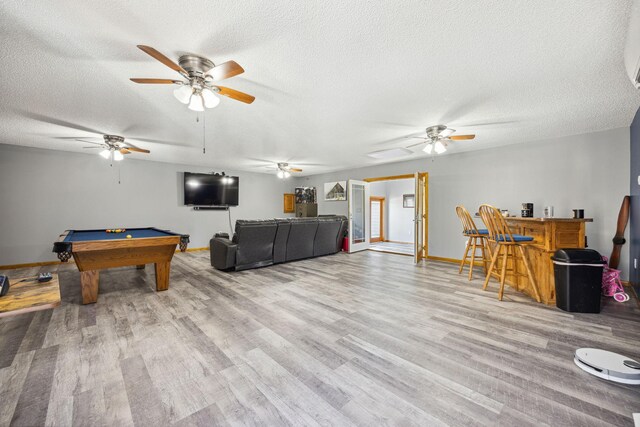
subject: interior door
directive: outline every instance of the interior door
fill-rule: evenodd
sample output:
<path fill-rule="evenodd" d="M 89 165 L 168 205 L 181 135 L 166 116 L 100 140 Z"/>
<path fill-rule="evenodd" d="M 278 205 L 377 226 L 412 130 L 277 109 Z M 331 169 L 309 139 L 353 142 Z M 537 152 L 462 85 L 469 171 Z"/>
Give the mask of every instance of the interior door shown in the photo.
<path fill-rule="evenodd" d="M 385 198 L 383 197 L 371 196 L 370 199 L 370 242 L 373 243 L 377 242 L 384 241 L 384 206 Z"/>
<path fill-rule="evenodd" d="M 369 183 L 362 181 L 348 180 L 348 216 L 349 222 L 348 226 L 349 246 L 349 253 L 365 250 L 369 248 L 370 240 L 370 227 L 368 222 L 370 217 L 369 206 Z"/>
<path fill-rule="evenodd" d="M 414 234 L 414 262 L 417 263 L 426 257 L 425 237 L 426 208 L 425 210 L 426 199 L 425 201 L 426 174 L 421 174 L 417 172 L 415 174 L 415 197 L 414 220 L 415 231 Z"/>

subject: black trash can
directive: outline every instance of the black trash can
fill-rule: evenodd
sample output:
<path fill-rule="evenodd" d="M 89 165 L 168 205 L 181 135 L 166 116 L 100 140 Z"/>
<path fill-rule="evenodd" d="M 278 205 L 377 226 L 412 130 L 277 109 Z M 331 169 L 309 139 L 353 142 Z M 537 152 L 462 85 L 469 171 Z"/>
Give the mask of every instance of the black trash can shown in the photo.
<path fill-rule="evenodd" d="M 556 306 L 564 311 L 584 313 L 599 313 L 601 306 L 601 291 L 604 262 L 601 256 L 597 251 L 589 249 L 558 249 L 551 258 L 554 264 L 555 287 L 556 293 Z"/>

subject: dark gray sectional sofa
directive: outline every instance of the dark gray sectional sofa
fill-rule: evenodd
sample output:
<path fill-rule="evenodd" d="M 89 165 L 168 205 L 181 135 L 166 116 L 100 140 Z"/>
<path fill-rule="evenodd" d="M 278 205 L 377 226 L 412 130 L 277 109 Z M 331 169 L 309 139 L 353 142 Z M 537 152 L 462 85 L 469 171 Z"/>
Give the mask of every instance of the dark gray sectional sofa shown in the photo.
<path fill-rule="evenodd" d="M 243 270 L 308 258 L 338 253 L 342 247 L 342 240 L 347 228 L 347 219 L 343 216 L 327 216 L 315 218 L 293 218 L 266 220 L 236 220 L 235 232 L 231 240 L 215 236 L 210 242 L 210 253 L 212 266 L 220 270 Z"/>

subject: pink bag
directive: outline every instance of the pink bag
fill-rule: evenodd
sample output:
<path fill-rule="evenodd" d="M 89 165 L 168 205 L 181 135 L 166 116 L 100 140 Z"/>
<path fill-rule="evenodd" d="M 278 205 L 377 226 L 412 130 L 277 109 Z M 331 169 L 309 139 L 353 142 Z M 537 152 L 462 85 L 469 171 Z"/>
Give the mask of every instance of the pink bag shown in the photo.
<path fill-rule="evenodd" d="M 629 295 L 623 291 L 624 289 L 620 280 L 620 275 L 621 271 L 616 269 L 610 268 L 608 265 L 608 259 L 605 255 L 601 257 L 605 262 L 603 273 L 602 286 L 602 295 L 612 297 L 619 302 L 625 302 L 629 300 Z"/>

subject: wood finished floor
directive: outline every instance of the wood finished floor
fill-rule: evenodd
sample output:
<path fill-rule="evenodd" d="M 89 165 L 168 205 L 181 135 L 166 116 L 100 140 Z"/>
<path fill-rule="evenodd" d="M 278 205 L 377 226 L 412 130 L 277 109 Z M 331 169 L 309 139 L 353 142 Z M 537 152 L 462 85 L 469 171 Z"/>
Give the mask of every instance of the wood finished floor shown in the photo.
<path fill-rule="evenodd" d="M 391 253 L 403 254 L 413 256 L 414 254 L 414 247 L 412 243 L 381 242 L 371 243 L 369 250 Z"/>
<path fill-rule="evenodd" d="M 153 292 L 153 267 L 116 269 L 102 272 L 98 304 L 80 306 L 79 274 L 72 263 L 59 268 L 63 302 L 60 308 L 0 320 L 0 425 L 118 426 L 207 425 L 513 425 L 632 425 L 631 412 L 640 412 L 640 388 L 610 383 L 588 375 L 573 364 L 572 355 L 576 347 L 602 347 L 640 359 L 640 313 L 633 300 L 627 304 L 607 303 L 601 315 L 571 314 L 538 304 L 508 288 L 503 302 L 496 301 L 496 285 L 482 292 L 480 278 L 470 282 L 457 274 L 457 266 L 435 262 L 414 266 L 411 258 L 368 251 L 351 255 L 342 254 L 232 274 L 215 271 L 209 264 L 207 251 L 175 255 L 168 292 Z M 22 275 L 53 269 L 46 267 L 8 272 Z"/>

